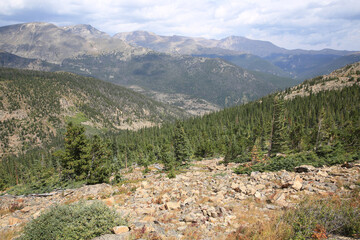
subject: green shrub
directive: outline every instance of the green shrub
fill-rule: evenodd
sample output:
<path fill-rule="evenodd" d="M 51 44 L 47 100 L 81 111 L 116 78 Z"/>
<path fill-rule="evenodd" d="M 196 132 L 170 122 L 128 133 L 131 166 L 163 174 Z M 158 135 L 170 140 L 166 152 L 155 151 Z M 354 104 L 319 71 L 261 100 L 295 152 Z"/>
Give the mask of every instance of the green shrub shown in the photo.
<path fill-rule="evenodd" d="M 256 164 L 250 167 L 246 167 L 240 166 L 235 170 L 236 173 L 241 174 L 249 174 L 253 171 L 258 171 L 262 172 L 267 171 L 276 171 L 283 170 L 292 171 L 297 166 L 305 164 L 309 164 L 317 167 L 321 166 L 326 163 L 318 158 L 314 152 L 307 152 L 303 153 L 299 153 L 290 155 L 286 157 L 280 156 L 272 158 L 269 161 Z"/>
<path fill-rule="evenodd" d="M 290 210 L 285 214 L 283 218 L 293 229 L 293 233 L 292 239 L 307 239 L 312 237 L 316 229 L 320 228 L 327 234 L 336 234 L 345 236 L 360 237 L 360 210 L 359 199 L 347 199 L 347 200 L 336 198 L 331 199 L 327 198 L 325 199 L 307 199 L 298 204 L 296 208 Z"/>
<path fill-rule="evenodd" d="M 358 158 L 354 154 L 354 156 L 346 154 L 342 148 L 333 148 L 329 146 L 325 146 L 320 148 L 315 152 L 314 151 L 304 152 L 289 155 L 285 157 L 281 156 L 271 158 L 269 161 L 256 164 L 249 167 L 239 166 L 236 170 L 235 168 L 235 173 L 242 174 L 249 174 L 254 171 L 258 171 L 262 172 L 267 171 L 276 171 L 283 170 L 292 171 L 295 167 L 306 164 L 307 165 L 311 165 L 315 167 L 320 167 L 324 165 L 330 166 L 336 164 L 341 164 L 347 161 L 353 161 Z"/>
<path fill-rule="evenodd" d="M 167 177 L 171 179 L 176 177 L 176 174 L 174 170 L 172 168 L 172 171 L 171 169 L 167 175 Z"/>
<path fill-rule="evenodd" d="M 97 201 L 89 203 L 81 201 L 77 203 L 68 205 L 58 205 L 52 208 L 27 224 L 24 229 L 24 235 L 19 239 L 23 240 L 38 239 L 36 240 L 47 239 L 90 239 L 111 232 L 111 229 L 115 226 L 127 224 L 114 210 L 107 207 L 104 203 Z"/>

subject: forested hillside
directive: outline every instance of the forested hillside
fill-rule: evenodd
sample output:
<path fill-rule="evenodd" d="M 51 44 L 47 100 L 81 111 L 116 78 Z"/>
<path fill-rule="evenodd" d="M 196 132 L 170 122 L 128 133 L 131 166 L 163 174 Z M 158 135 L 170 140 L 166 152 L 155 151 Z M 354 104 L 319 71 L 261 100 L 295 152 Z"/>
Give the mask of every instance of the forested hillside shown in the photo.
<path fill-rule="evenodd" d="M 202 99 L 222 107 L 231 106 L 251 101 L 277 90 L 294 85 L 294 81 L 288 78 L 284 78 L 269 74 L 252 72 L 220 59 L 215 59 L 177 55 L 171 55 L 162 53 L 152 52 L 141 55 L 131 55 L 126 61 L 122 60 L 124 53 L 116 52 L 117 53 L 103 54 L 96 56 L 88 55 L 84 55 L 73 58 L 66 59 L 62 62 L 61 69 L 67 71 L 89 76 L 93 76 L 103 80 L 112 82 L 126 86 L 136 85 L 146 89 L 164 93 L 173 94 L 179 93 L 187 95 L 194 99 Z"/>
<path fill-rule="evenodd" d="M 98 132 L 115 131 L 121 129 L 137 129 L 147 126 L 152 126 L 187 116 L 181 110 L 156 102 L 130 90 L 92 78 L 88 78 L 69 73 L 60 72 L 54 73 L 4 68 L 0 68 L 0 150 L 0 155 L 13 152 L 18 153 L 50 142 L 60 134 L 61 138 L 65 128 L 65 122 L 71 121 L 86 126 L 88 132 L 94 133 Z"/>
<path fill-rule="evenodd" d="M 225 156 L 225 163 L 232 161 L 246 163 L 235 170 L 239 173 L 248 173 L 253 170 L 263 171 L 284 169 L 291 170 L 297 165 L 306 164 L 317 166 L 348 162 L 359 159 L 360 139 L 360 77 L 359 72 L 360 62 L 334 72 L 328 76 L 312 79 L 297 87 L 273 94 L 254 102 L 226 109 L 218 112 L 172 124 L 165 124 L 160 127 L 142 129 L 136 132 L 124 131 L 117 134 L 108 133 L 102 146 L 110 152 L 102 152 L 108 157 L 107 164 L 117 168 L 128 167 L 135 163 L 146 166 L 155 162 L 165 163 L 165 169 L 172 171 L 183 165 L 188 165 L 190 159 L 198 159 L 221 155 Z M 27 169 L 38 168 L 41 162 L 49 167 L 51 172 L 66 171 L 61 163 L 72 159 L 70 148 L 65 150 L 68 155 L 43 153 L 21 156 L 21 161 L 17 163 L 16 158 L 6 158 L 2 163 L 2 169 L 10 169 L 3 173 L 3 187 L 13 185 L 17 182 L 28 183 L 39 179 L 28 180 L 18 169 Z M 83 154 L 74 159 L 88 159 L 88 148 L 82 148 Z M 96 143 L 100 139 L 94 140 L 84 140 L 84 147 Z M 83 139 L 81 132 L 71 137 Z M 324 87 L 319 91 L 315 91 L 310 87 Z M 300 89 L 304 89 L 304 94 L 296 94 Z M 338 82 L 336 87 L 332 87 L 334 82 Z M 67 129 L 72 133 L 72 125 Z M 75 175 L 70 179 L 76 179 Z"/>

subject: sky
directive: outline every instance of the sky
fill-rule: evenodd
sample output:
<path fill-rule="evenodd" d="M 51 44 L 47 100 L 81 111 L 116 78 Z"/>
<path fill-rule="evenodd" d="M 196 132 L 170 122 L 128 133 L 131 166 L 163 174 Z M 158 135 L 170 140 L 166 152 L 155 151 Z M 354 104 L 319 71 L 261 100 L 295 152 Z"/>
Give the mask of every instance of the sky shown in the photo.
<path fill-rule="evenodd" d="M 214 39 L 220 39 L 230 36 L 242 36 L 252 39 L 270 41 L 278 46 L 290 49 L 312 49 L 316 50 L 327 48 L 342 50 L 360 50 L 360 0 L 354 0 L 222 0 L 104 0 L 0 0 L 0 26 L 29 22 L 49 22 L 61 26 L 80 24 L 89 24 L 100 30 L 112 35 L 119 32 L 128 32 L 138 30 L 150 31 L 160 35 L 178 35 L 194 37 L 202 37 Z"/>

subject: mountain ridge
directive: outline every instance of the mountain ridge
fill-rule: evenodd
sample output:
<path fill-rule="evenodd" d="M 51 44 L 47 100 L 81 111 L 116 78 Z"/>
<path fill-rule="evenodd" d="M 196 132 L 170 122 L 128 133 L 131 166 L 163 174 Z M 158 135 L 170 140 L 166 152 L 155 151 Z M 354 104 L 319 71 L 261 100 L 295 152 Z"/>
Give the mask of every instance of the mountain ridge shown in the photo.
<path fill-rule="evenodd" d="M 88 38 L 87 37 L 101 34 L 101 32 L 92 27 L 89 31 L 84 33 L 84 24 L 77 28 L 76 26 L 65 28 L 59 27 L 53 24 L 47 23 L 27 23 L 23 24 L 18 24 L 2 27 L 0 27 L 0 32 L 1 36 L 0 41 L 0 49 L 26 58 L 36 58 L 50 62 L 59 64 L 63 59 L 76 56 L 80 54 L 98 54 L 104 52 L 108 52 L 116 50 L 129 51 L 136 51 L 133 47 L 119 39 L 94 37 Z M 137 50 L 144 51 L 143 49 L 139 48 Z"/>
<path fill-rule="evenodd" d="M 243 68 L 248 68 L 251 70 L 256 70 L 260 68 L 258 67 L 242 62 L 243 54 L 248 54 L 248 58 L 251 57 L 251 62 L 255 62 L 264 67 L 262 71 L 270 73 L 274 73 L 280 76 L 290 76 L 296 79 L 303 80 L 314 77 L 318 75 L 326 74 L 336 69 L 336 67 L 341 67 L 353 62 L 345 61 L 339 64 L 342 57 L 356 53 L 356 51 L 349 51 L 329 49 L 315 50 L 311 50 L 293 49 L 291 50 L 279 47 L 268 41 L 254 40 L 239 36 L 230 36 L 219 40 L 211 39 L 184 37 L 186 36 L 162 36 L 144 31 L 133 31 L 135 32 L 119 33 L 114 35 L 115 38 L 119 38 L 135 46 L 141 46 L 153 49 L 157 51 L 172 53 L 175 52 L 182 54 L 188 54 L 197 56 L 218 57 L 232 62 Z M 308 64 L 310 59 L 311 65 Z M 256 57 L 262 59 L 260 61 Z"/>

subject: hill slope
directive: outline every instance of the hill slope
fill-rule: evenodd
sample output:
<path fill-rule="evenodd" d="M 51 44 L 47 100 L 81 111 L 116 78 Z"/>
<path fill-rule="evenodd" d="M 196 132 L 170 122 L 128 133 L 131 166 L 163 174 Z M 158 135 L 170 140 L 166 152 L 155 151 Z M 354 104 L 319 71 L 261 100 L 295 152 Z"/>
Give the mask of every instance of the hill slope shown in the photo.
<path fill-rule="evenodd" d="M 252 163 L 261 163 L 265 160 L 269 159 L 269 164 L 264 166 L 260 164 L 258 169 L 263 171 L 265 167 L 276 169 L 283 168 L 290 170 L 297 164 L 329 165 L 359 159 L 360 138 L 360 63 L 359 62 L 338 70 L 327 76 L 322 76 L 308 81 L 296 87 L 291 88 L 285 91 L 272 94 L 255 101 L 238 106 L 229 108 L 197 118 L 184 121 L 183 126 L 187 134 L 195 157 L 209 157 L 218 155 L 225 155 L 226 161 L 248 162 L 255 158 Z M 173 142 L 174 136 L 168 134 L 174 132 L 175 126 L 167 125 L 157 130 L 157 134 L 153 134 L 153 130 L 145 130 L 139 135 L 129 135 L 125 133 L 118 134 L 117 141 L 121 150 L 136 143 L 140 146 L 146 146 L 151 143 L 161 149 L 164 142 Z M 283 137 L 282 145 L 285 149 L 275 152 L 276 154 L 283 151 L 290 157 L 271 160 L 267 157 L 272 139 L 272 135 L 274 110 L 282 115 L 284 127 L 280 130 Z M 133 149 L 133 162 L 139 157 L 138 151 L 147 157 L 152 152 L 140 151 L 141 147 Z M 276 98 L 285 98 L 282 111 L 275 110 Z M 127 139 L 126 143 L 121 139 Z"/>
<path fill-rule="evenodd" d="M 45 61 L 38 59 L 25 58 L 0 50 L 0 67 L 11 68 L 27 69 L 31 70 L 48 71 L 52 71 L 56 70 L 58 66 L 55 64 L 49 63 Z"/>
<path fill-rule="evenodd" d="M 83 77 L 74 74 L 61 72 L 53 73 L 25 70 L 19 70 L 4 68 L 0 68 L 0 113 L 1 131 L 0 154 L 11 152 L 16 152 L 41 145 L 48 142 L 58 135 L 59 130 L 63 129 L 65 121 L 73 121 L 84 124 L 90 132 L 109 131 L 124 129 L 137 129 L 148 126 L 153 126 L 187 116 L 183 111 L 154 101 L 130 90 L 92 78 Z"/>

